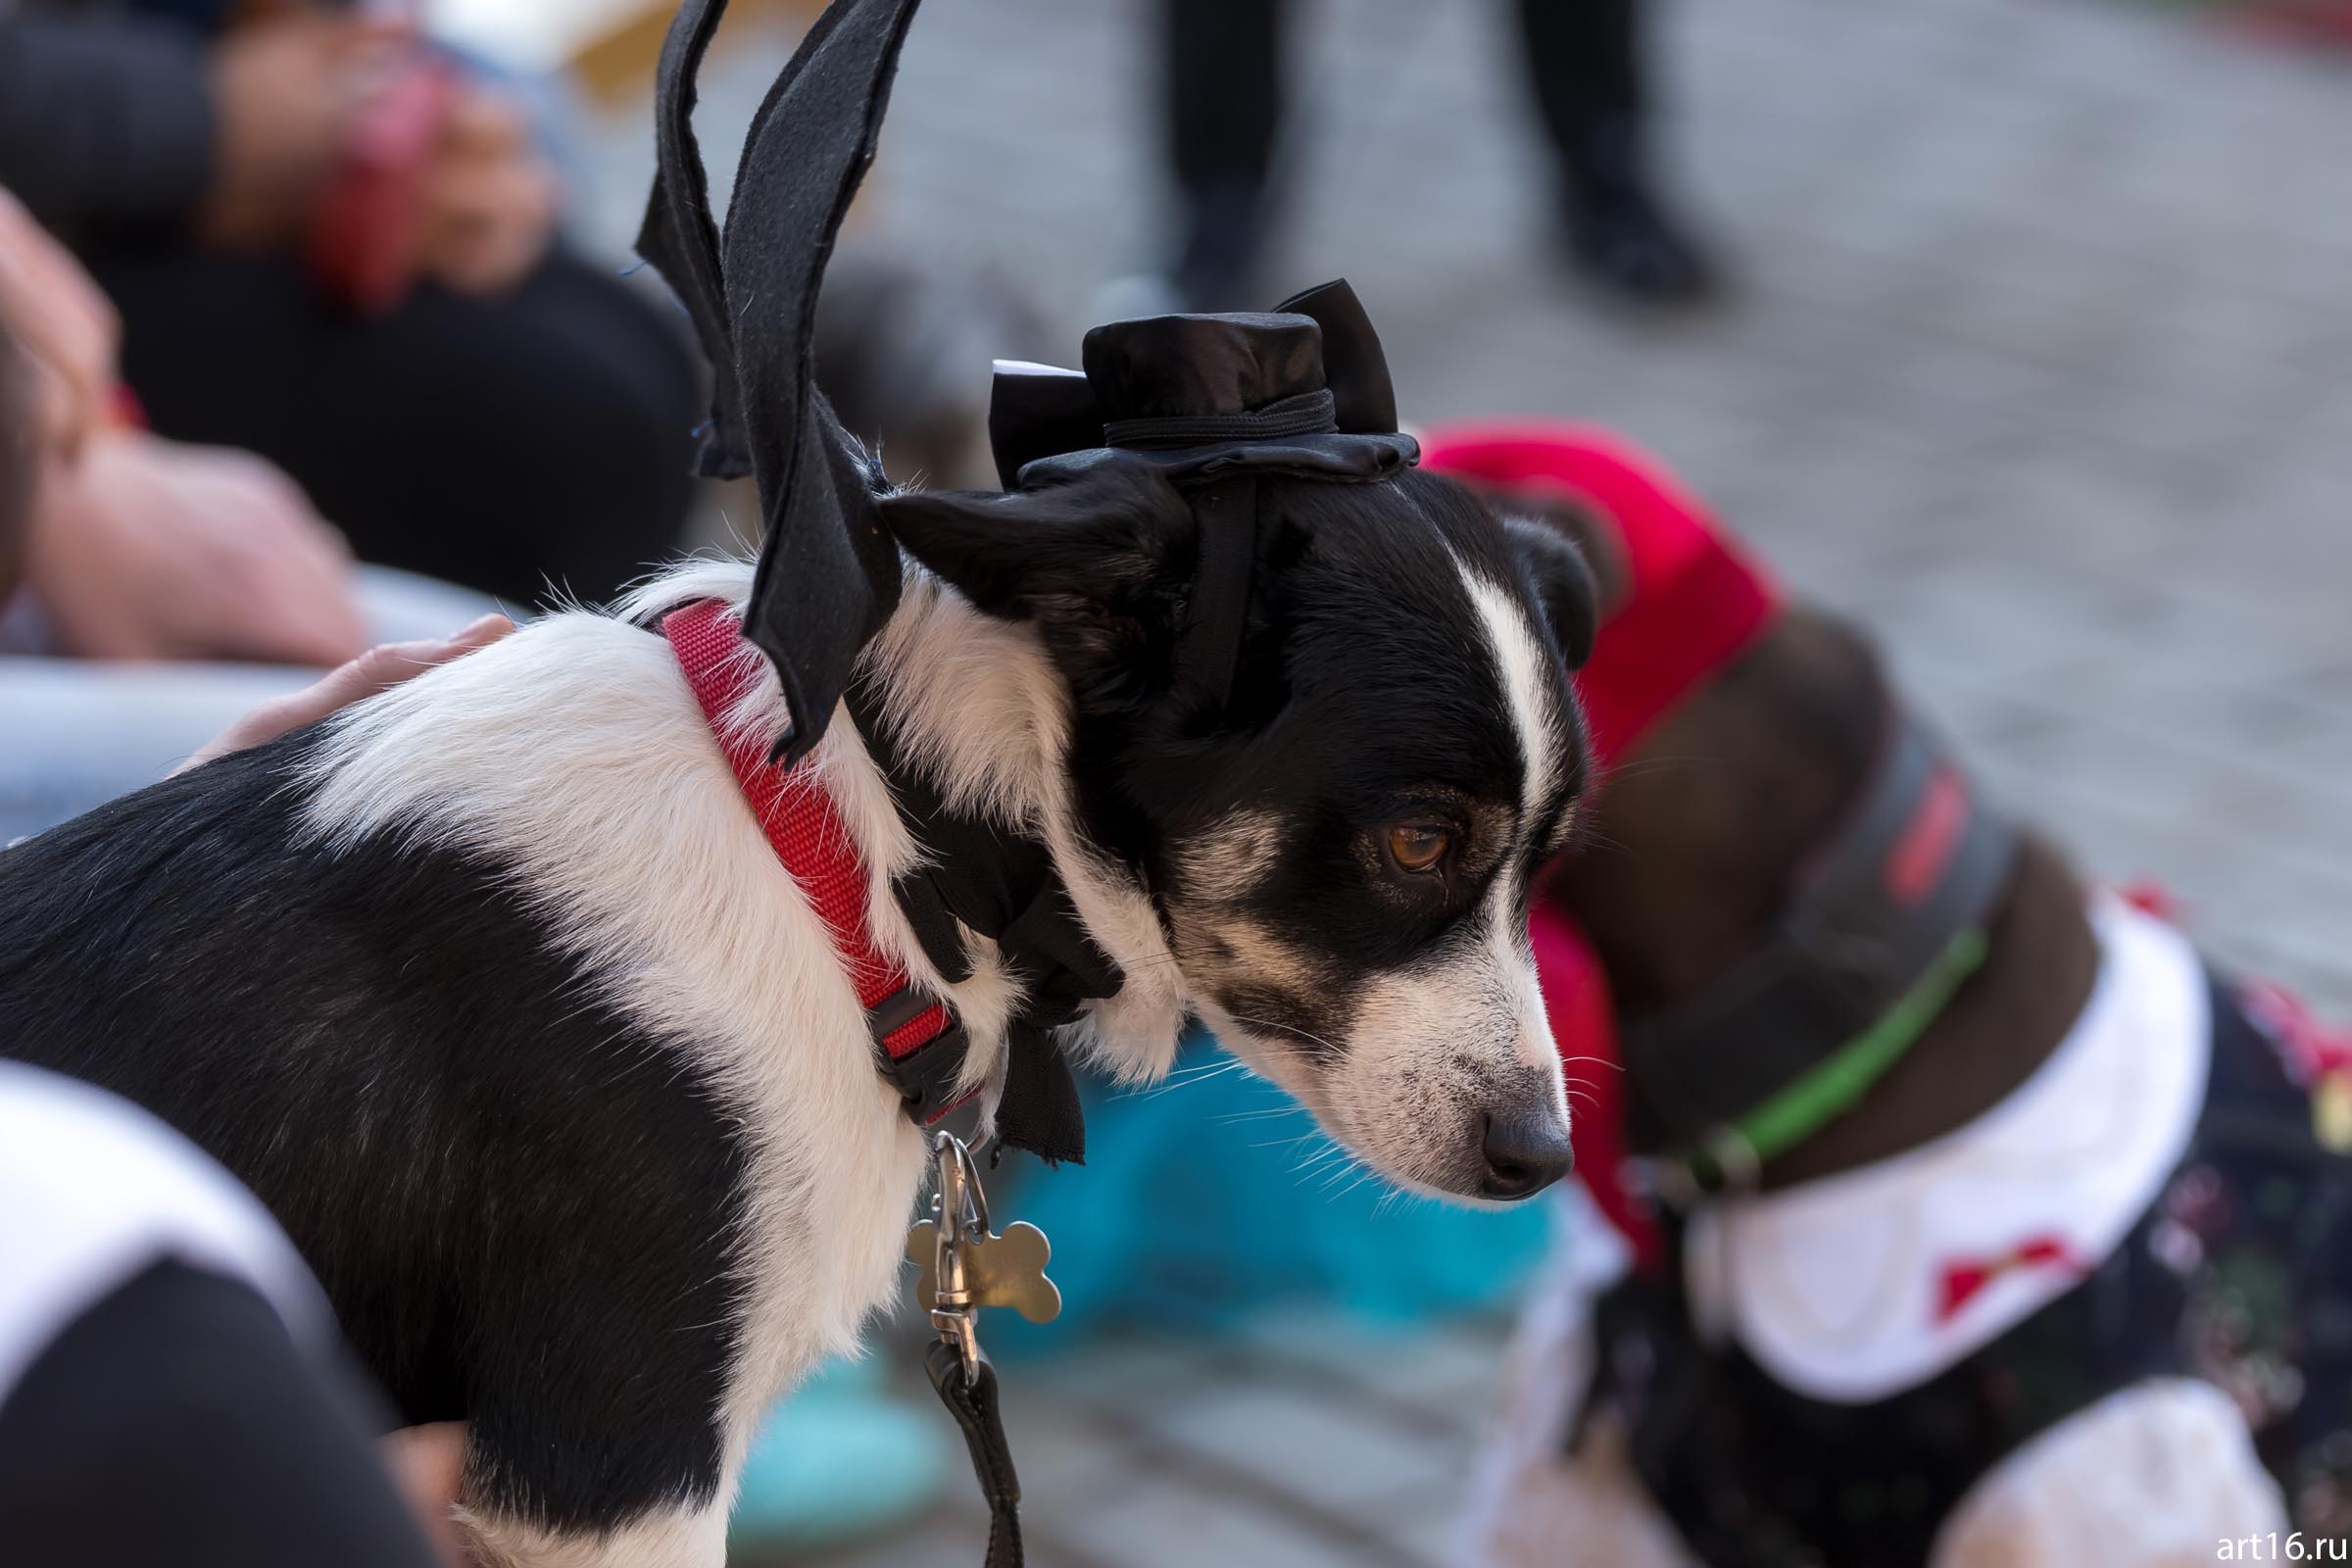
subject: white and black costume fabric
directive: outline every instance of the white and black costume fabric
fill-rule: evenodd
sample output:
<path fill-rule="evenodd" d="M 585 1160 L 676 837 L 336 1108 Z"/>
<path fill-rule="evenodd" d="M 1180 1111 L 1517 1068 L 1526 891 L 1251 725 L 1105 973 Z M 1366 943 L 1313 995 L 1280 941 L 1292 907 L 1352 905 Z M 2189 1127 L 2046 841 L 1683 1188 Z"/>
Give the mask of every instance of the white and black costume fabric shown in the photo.
<path fill-rule="evenodd" d="M 1628 1250 L 1587 1200 L 1570 1211 L 1561 1272 L 1522 1324 L 1505 1420 L 1481 1468 L 1468 1554 L 1480 1563 L 1538 1563 L 1577 1540 L 1612 1563 L 2009 1565 L 2210 1563 L 2223 1540 L 2300 1528 L 2315 1537 L 2344 1533 L 2352 1338 L 2341 1280 L 2352 1268 L 2352 1161 L 2320 1146 L 2305 1087 L 2179 931 L 2137 908 L 2103 898 L 2090 910 L 2103 956 L 2093 992 L 2066 1040 L 2008 1100 L 1955 1134 L 1879 1163 L 1785 1191 L 1712 1202 L 1681 1226 L 1675 1263 L 1651 1279 L 1628 1273 Z"/>
<path fill-rule="evenodd" d="M 0 1557 L 15 1568 L 172 1562 L 177 1568 L 423 1567 L 433 1556 L 373 1455 L 370 1404 L 343 1364 L 331 1315 L 309 1272 L 263 1206 L 196 1148 L 154 1117 L 90 1086 L 17 1063 L 0 1061 Z"/>

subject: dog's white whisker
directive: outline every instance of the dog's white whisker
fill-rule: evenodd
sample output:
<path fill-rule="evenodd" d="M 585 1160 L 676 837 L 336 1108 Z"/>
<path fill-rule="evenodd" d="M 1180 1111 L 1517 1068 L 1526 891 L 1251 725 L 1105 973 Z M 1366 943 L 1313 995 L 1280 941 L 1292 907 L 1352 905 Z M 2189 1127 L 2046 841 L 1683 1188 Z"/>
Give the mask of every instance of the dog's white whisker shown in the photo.
<path fill-rule="evenodd" d="M 1337 1054 L 1341 1053 L 1341 1048 L 1327 1039 L 1301 1027 L 1274 1020 L 1235 1013 L 1230 1015 L 1235 1021 L 1277 1030 Z"/>

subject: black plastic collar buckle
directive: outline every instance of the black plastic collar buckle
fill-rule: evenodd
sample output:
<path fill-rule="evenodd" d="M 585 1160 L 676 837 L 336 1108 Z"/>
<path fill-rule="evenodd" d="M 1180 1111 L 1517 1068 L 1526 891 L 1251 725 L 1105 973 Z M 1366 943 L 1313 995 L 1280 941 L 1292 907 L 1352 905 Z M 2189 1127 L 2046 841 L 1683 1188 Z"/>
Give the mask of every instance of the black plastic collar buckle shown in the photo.
<path fill-rule="evenodd" d="M 899 1091 L 906 1116 L 919 1128 L 937 1122 L 969 1099 L 971 1092 L 957 1094 L 957 1086 L 966 1057 L 969 1039 L 960 1020 L 947 1004 L 909 983 L 867 1009 L 867 1020 L 878 1067 Z M 949 1022 L 939 1034 L 896 1055 L 892 1053 L 885 1040 L 935 1005 L 945 1009 Z"/>

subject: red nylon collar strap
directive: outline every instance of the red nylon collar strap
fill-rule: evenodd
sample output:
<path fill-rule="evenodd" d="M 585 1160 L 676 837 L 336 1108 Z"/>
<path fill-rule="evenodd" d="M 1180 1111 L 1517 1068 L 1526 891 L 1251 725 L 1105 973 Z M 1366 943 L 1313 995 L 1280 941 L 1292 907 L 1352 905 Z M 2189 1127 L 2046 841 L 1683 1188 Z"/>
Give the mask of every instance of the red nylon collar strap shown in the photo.
<path fill-rule="evenodd" d="M 966 1036 L 950 1008 L 915 987 L 906 969 L 877 949 L 866 923 L 867 873 L 830 797 L 799 767 L 787 770 L 772 764 L 760 741 L 730 728 L 727 716 L 756 686 L 765 665 L 761 660 L 739 657 L 745 647 L 738 618 L 722 601 L 706 599 L 665 615 L 661 627 L 770 847 L 823 919 L 865 1010 L 880 1071 L 895 1085 L 917 1126 L 936 1122 L 971 1097 L 954 1093 L 965 1057 Z"/>

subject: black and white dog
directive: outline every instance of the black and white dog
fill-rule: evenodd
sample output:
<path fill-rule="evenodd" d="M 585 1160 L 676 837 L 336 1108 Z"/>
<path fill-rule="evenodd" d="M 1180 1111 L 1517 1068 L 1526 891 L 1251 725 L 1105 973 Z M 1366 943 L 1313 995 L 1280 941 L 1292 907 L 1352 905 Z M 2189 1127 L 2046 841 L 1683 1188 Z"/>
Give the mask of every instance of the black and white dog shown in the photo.
<path fill-rule="evenodd" d="M 353 1345 L 410 1421 L 470 1421 L 464 1507 L 491 1562 L 717 1565 L 736 1469 L 760 1414 L 818 1359 L 849 1348 L 889 1295 L 927 1152 L 874 1065 L 864 1013 L 828 932 L 766 841 L 652 615 L 690 599 L 745 600 L 749 564 L 688 564 L 607 613 L 561 612 L 310 729 L 171 779 L 0 854 L 0 1053 L 84 1077 L 159 1111 L 266 1200 L 326 1287 Z M 1501 521 L 1451 480 L 1416 473 L 1366 486 L 1264 480 L 1253 594 L 1232 708 L 1205 724 L 1166 683 L 1196 545 L 1193 508 L 1150 464 L 1118 462 L 1041 492 L 884 496 L 880 505 L 907 555 L 906 593 L 861 667 L 906 756 L 955 801 L 1044 842 L 1087 931 L 1126 977 L 1073 1031 L 1072 1046 L 1127 1080 L 1162 1073 L 1189 1014 L 1310 1106 L 1348 1149 L 1396 1183 L 1449 1195 L 1519 1198 L 1566 1168 L 1568 1110 L 1524 932 L 1531 875 L 1571 828 L 1584 741 L 1564 673 L 1589 643 L 1594 610 L 1582 563 L 1550 533 Z M 920 855 L 856 727 L 837 721 L 810 760 L 870 874 L 873 940 L 960 1014 L 972 1038 L 967 1079 L 992 1082 L 1021 983 L 974 938 L 972 976 L 950 984 L 914 938 L 888 888 Z M 734 722 L 765 738 L 786 723 L 773 674 Z"/>

